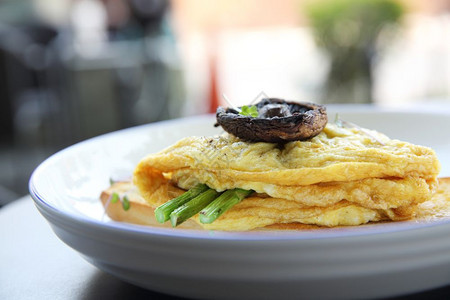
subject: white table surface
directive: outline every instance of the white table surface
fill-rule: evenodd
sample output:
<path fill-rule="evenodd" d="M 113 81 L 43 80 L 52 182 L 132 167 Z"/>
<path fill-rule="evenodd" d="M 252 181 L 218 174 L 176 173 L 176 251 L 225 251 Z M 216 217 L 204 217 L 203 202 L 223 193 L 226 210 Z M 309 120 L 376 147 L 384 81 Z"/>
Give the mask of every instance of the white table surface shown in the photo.
<path fill-rule="evenodd" d="M 40 215 L 31 198 L 27 196 L 11 203 L 0 210 L 0 299 L 81 299 L 85 300 L 96 299 L 176 299 L 169 296 L 146 290 L 124 282 L 95 268 L 86 261 L 77 253 L 57 238 L 44 218 Z M 396 298 L 397 299 L 450 299 L 450 286 L 419 294 Z"/>

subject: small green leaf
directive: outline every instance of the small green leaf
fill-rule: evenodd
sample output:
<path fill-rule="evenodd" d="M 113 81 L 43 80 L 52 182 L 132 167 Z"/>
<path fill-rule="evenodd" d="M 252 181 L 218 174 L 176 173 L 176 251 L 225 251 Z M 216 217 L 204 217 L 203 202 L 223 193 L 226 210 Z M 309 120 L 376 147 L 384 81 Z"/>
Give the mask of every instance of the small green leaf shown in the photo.
<path fill-rule="evenodd" d="M 122 206 L 125 211 L 127 211 L 130 207 L 130 203 L 128 198 L 125 194 L 125 196 L 123 196 L 122 201 Z"/>
<path fill-rule="evenodd" d="M 111 203 L 116 203 L 119 199 L 119 195 L 117 193 L 113 193 L 111 197 Z"/>
<path fill-rule="evenodd" d="M 252 105 L 253 106 L 242 106 L 240 114 L 245 116 L 258 117 L 258 111 L 256 106 Z"/>

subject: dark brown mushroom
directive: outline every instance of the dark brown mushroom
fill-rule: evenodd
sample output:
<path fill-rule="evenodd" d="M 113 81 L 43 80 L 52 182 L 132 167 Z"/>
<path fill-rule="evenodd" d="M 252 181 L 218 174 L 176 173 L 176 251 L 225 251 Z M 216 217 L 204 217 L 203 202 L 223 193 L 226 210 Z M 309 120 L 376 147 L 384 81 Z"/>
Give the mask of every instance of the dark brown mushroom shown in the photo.
<path fill-rule="evenodd" d="M 246 141 L 255 142 L 285 143 L 290 141 L 303 140 L 309 139 L 319 134 L 323 129 L 327 123 L 327 117 L 326 108 L 322 105 L 306 102 L 288 102 L 282 99 L 270 98 L 266 98 L 255 104 L 258 111 L 258 117 L 245 116 L 240 114 L 236 109 L 230 108 L 218 107 L 216 115 L 217 123 L 226 131 Z"/>

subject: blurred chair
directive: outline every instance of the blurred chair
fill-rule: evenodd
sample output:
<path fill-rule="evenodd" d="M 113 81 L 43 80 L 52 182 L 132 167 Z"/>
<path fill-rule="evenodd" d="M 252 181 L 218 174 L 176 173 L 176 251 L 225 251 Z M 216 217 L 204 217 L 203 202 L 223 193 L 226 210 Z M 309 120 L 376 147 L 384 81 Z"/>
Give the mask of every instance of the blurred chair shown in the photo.
<path fill-rule="evenodd" d="M 0 21 L 0 160 L 3 169 L 0 173 L 0 185 L 18 194 L 25 194 L 30 173 L 38 163 L 55 151 L 74 143 L 94 136 L 124 128 L 180 116 L 184 95 L 180 65 L 175 46 L 175 39 L 167 22 L 168 0 L 141 1 L 137 0 L 124 1 L 118 0 L 79 0 L 72 3 L 70 22 L 65 26 L 53 28 L 32 18 L 20 20 L 14 24 Z M 108 9 L 114 2 L 125 4 L 121 9 L 128 12 L 120 22 L 114 23 Z"/>

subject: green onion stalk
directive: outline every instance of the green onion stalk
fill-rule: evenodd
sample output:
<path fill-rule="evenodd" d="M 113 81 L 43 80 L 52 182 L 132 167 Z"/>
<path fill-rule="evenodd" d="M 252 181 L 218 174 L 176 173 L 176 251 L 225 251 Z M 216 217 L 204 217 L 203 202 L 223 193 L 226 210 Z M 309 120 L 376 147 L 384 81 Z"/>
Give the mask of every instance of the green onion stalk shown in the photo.
<path fill-rule="evenodd" d="M 185 221 L 199 212 L 215 199 L 220 193 L 212 189 L 208 189 L 208 190 L 199 195 L 176 209 L 170 214 L 170 218 L 172 226 L 175 227 L 179 225 Z"/>
<path fill-rule="evenodd" d="M 226 211 L 241 201 L 248 196 L 254 191 L 237 188 L 226 191 L 208 205 L 204 209 L 200 211 L 200 222 L 205 224 L 209 224 L 213 222 Z"/>
<path fill-rule="evenodd" d="M 163 223 L 170 219 L 170 215 L 174 210 L 193 199 L 202 193 L 209 189 L 207 185 L 203 184 L 199 184 L 197 185 L 181 195 L 161 205 L 155 209 L 155 216 L 158 222 Z"/>
<path fill-rule="evenodd" d="M 200 223 L 209 224 L 213 222 L 225 212 L 251 194 L 254 191 L 237 188 L 220 193 L 204 184 L 198 184 L 183 194 L 163 204 L 155 209 L 155 216 L 158 222 L 163 223 L 170 219 L 172 226 L 175 227 L 179 225 L 199 212 Z"/>

